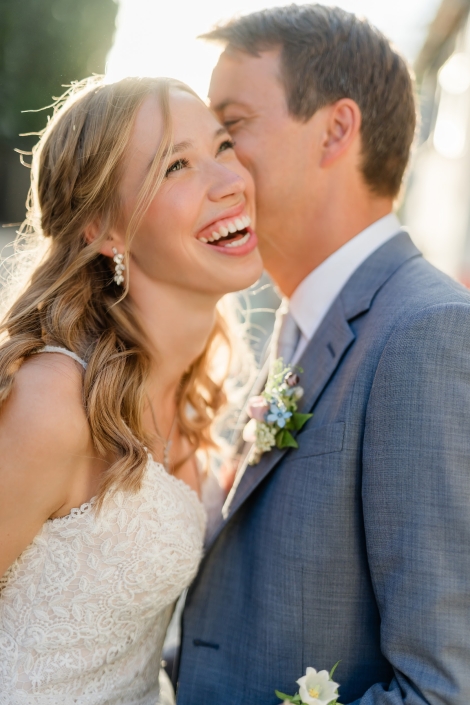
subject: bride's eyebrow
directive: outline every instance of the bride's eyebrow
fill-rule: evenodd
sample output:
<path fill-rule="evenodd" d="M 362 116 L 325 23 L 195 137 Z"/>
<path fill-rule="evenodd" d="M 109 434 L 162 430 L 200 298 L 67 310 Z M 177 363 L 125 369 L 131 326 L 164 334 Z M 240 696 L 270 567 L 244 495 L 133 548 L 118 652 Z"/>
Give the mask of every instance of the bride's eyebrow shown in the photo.
<path fill-rule="evenodd" d="M 166 157 L 169 153 L 172 155 L 193 147 L 194 143 L 190 140 L 185 140 L 180 142 L 173 145 L 170 151 L 166 150 L 162 153 L 162 158 Z M 214 139 L 216 139 L 220 136 L 224 134 L 229 134 L 227 130 L 223 125 L 214 131 Z"/>
<path fill-rule="evenodd" d="M 218 129 L 217 129 L 214 135 L 214 138 L 216 138 L 224 134 L 228 135 L 229 137 L 229 134 L 226 128 L 227 127 L 222 126 Z"/>
<path fill-rule="evenodd" d="M 172 155 L 186 150 L 194 146 L 193 142 L 189 140 L 185 140 L 180 142 L 173 145 L 170 150 L 165 150 L 162 155 L 162 158 L 166 157 L 169 153 Z"/>
<path fill-rule="evenodd" d="M 193 147 L 193 142 L 189 140 L 185 140 L 171 146 L 171 149 L 165 149 L 161 156 L 161 161 L 170 154 L 170 156 L 186 150 Z M 145 173 L 149 172 L 155 160 L 155 154 L 149 161 L 146 168 Z"/>
<path fill-rule="evenodd" d="M 164 150 L 161 159 L 163 160 L 168 154 L 173 155 L 189 149 L 195 145 L 191 140 L 184 140 L 172 145 L 171 150 Z M 215 131 L 214 135 L 214 139 L 217 139 L 220 135 L 225 135 L 229 136 L 227 129 L 222 126 Z M 153 157 L 148 164 L 147 171 L 149 171 L 154 161 Z"/>

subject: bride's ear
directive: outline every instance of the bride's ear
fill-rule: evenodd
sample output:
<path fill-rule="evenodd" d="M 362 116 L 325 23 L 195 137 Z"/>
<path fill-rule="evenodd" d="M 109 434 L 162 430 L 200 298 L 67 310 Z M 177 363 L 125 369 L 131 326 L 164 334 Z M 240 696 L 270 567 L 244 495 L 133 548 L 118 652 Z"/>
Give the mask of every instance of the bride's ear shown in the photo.
<path fill-rule="evenodd" d="M 124 244 L 120 235 L 113 229 L 110 230 L 107 235 L 103 238 L 103 233 L 101 227 L 101 221 L 97 219 L 84 228 L 84 237 L 87 244 L 92 244 L 102 237 L 102 241 L 98 248 L 98 252 L 103 255 L 112 258 L 114 254 L 113 252 L 113 248 L 117 249 L 120 253 L 124 251 Z"/>

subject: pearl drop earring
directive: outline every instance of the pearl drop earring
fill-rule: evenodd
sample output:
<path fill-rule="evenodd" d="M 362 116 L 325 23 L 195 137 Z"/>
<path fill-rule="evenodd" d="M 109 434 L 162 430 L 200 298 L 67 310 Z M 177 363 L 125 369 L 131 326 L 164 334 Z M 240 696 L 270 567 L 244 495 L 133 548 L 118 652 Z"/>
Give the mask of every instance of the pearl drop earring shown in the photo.
<path fill-rule="evenodd" d="M 122 253 L 118 253 L 117 249 L 113 246 L 112 251 L 114 256 L 113 259 L 115 266 L 114 282 L 118 285 L 122 285 L 124 283 L 124 279 L 123 272 L 125 271 L 125 267 L 123 263 L 124 256 Z"/>

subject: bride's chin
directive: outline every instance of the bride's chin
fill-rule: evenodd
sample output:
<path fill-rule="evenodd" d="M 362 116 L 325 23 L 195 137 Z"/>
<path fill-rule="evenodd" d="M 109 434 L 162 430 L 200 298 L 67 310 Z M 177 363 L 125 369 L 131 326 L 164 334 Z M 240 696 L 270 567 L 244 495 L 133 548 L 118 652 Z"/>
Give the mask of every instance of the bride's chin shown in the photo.
<path fill-rule="evenodd" d="M 234 293 L 248 288 L 257 282 L 263 274 L 263 266 L 261 258 L 257 250 L 249 256 L 243 259 L 243 261 L 230 258 L 232 266 L 220 268 L 218 273 L 218 277 L 221 282 L 224 289 L 224 294 Z M 224 270 L 225 275 L 221 280 L 222 269 Z"/>

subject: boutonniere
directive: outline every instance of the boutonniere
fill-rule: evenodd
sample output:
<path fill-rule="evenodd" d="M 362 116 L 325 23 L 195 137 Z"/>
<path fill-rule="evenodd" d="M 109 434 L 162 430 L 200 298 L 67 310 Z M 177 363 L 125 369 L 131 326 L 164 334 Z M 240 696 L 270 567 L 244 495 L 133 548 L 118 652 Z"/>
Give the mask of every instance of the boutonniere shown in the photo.
<path fill-rule="evenodd" d="M 314 668 L 307 667 L 306 671 L 306 675 L 296 681 L 300 687 L 298 692 L 294 696 L 290 696 L 276 690 L 275 693 L 277 697 L 284 701 L 282 705 L 287 705 L 292 702 L 295 705 L 340 705 L 337 700 L 339 684 L 332 680 L 333 675 L 339 663 L 338 661 L 329 673 L 325 670 L 317 672 Z"/>
<path fill-rule="evenodd" d="M 264 390 L 260 396 L 253 397 L 249 400 L 247 412 L 251 419 L 245 427 L 243 434 L 243 439 L 254 444 L 248 460 L 249 465 L 254 465 L 258 463 L 263 453 L 268 452 L 275 446 L 281 449 L 287 447 L 298 448 L 298 444 L 291 432 L 300 430 L 314 414 L 303 414 L 297 412 L 297 403 L 303 395 L 303 388 L 299 385 L 300 380 L 299 376 L 290 365 L 285 366 L 281 357 L 273 365 Z"/>

